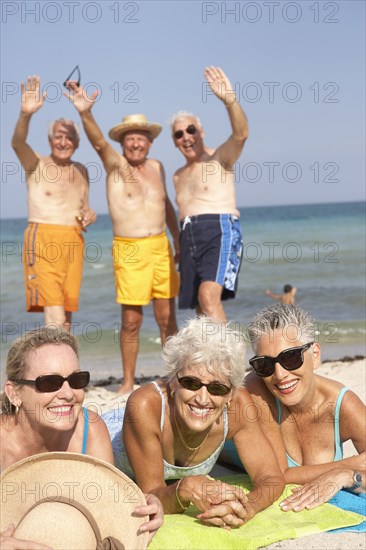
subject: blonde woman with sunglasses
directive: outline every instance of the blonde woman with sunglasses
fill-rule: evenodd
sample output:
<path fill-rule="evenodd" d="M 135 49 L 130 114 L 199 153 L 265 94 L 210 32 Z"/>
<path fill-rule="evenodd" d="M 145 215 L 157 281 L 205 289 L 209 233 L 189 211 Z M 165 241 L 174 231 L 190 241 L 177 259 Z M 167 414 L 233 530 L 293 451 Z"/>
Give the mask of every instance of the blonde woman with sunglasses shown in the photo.
<path fill-rule="evenodd" d="M 245 346 L 242 334 L 225 323 L 218 323 L 207 317 L 201 317 L 188 321 L 183 329 L 168 339 L 162 351 L 168 377 L 146 385 L 133 392 L 129 398 L 125 409 L 103 415 L 111 434 L 116 466 L 135 479 L 140 488 L 158 496 L 166 513 L 183 513 L 192 502 L 200 511 L 197 517 L 205 523 L 228 529 L 242 525 L 277 499 L 283 489 L 284 482 L 270 445 L 264 436 L 258 423 L 250 421 L 250 410 L 254 405 L 248 393 L 242 386 L 245 368 Z M 221 452 L 225 441 L 230 439 L 234 441 L 253 483 L 252 491 L 246 496 L 241 488 L 232 486 L 208 477 Z"/>
<path fill-rule="evenodd" d="M 90 376 L 89 371 L 80 371 L 76 338 L 69 333 L 59 329 L 41 327 L 22 336 L 13 343 L 8 353 L 6 369 L 7 378 L 1 398 L 0 433 L 1 440 L 0 451 L 0 471 L 29 456 L 47 452 L 61 451 L 87 454 L 105 461 L 113 465 L 113 454 L 108 431 L 102 419 L 94 412 L 83 407 L 84 391 L 89 382 Z M 134 510 L 139 516 L 150 515 L 151 520 L 139 528 L 152 534 L 163 524 L 163 514 L 160 502 L 154 495 L 146 495 L 147 505 Z M 13 539 L 14 527 L 9 526 L 8 530 L 0 535 L 0 544 L 3 549 L 44 549 L 44 545 Z"/>
<path fill-rule="evenodd" d="M 309 314 L 297 306 L 276 304 L 258 313 L 249 326 L 249 335 L 255 355 L 250 361 L 253 371 L 246 379 L 246 385 L 257 407 L 259 421 L 264 432 L 271 444 L 287 483 L 294 483 L 303 485 L 281 503 L 283 511 L 311 509 L 327 501 L 343 488 L 356 493 L 365 492 L 366 476 L 365 448 L 366 442 L 366 408 L 357 395 L 338 382 L 315 373 L 320 364 L 320 346 L 315 340 L 315 323 Z M 356 450 L 356 455 L 343 459 L 342 443 L 351 440 Z M 235 448 L 226 448 L 228 452 L 235 457 Z"/>

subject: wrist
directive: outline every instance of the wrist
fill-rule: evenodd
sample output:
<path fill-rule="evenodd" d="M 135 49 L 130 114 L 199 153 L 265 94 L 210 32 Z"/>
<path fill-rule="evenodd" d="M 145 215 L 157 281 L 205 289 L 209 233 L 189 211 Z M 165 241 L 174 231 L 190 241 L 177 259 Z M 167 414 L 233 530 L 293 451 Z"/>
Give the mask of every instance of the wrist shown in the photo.
<path fill-rule="evenodd" d="M 350 485 L 347 485 L 347 488 L 351 490 L 355 490 L 360 488 L 362 485 L 363 478 L 361 473 L 357 471 L 351 471 L 351 476 Z"/>
<path fill-rule="evenodd" d="M 190 493 L 186 491 L 184 487 L 185 483 L 185 478 L 182 478 L 177 482 L 175 490 L 175 494 L 177 502 L 182 510 L 183 511 L 184 511 L 190 506 L 191 502 L 189 498 Z"/>
<path fill-rule="evenodd" d="M 227 109 L 230 109 L 234 104 L 238 103 L 238 101 L 235 95 L 228 101 L 225 98 L 224 103 L 224 104 Z"/>

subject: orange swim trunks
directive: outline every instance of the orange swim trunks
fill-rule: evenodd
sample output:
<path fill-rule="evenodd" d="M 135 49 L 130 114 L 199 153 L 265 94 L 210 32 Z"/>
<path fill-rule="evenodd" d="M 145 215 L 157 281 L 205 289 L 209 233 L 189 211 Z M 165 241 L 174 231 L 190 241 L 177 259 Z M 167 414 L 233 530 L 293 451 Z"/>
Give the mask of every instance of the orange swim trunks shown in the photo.
<path fill-rule="evenodd" d="M 121 304 L 132 305 L 148 305 L 151 299 L 169 299 L 177 296 L 179 288 L 179 277 L 175 267 L 174 260 L 170 244 L 165 232 L 161 234 L 143 238 L 130 238 L 114 237 L 112 251 L 114 267 L 116 292 L 116 301 Z"/>
<path fill-rule="evenodd" d="M 81 285 L 83 264 L 84 240 L 79 227 L 58 225 L 43 224 L 31 222 L 25 231 L 22 260 L 24 265 L 27 311 L 36 312 L 43 311 L 44 306 L 63 306 L 66 311 L 77 311 L 79 294 Z"/>

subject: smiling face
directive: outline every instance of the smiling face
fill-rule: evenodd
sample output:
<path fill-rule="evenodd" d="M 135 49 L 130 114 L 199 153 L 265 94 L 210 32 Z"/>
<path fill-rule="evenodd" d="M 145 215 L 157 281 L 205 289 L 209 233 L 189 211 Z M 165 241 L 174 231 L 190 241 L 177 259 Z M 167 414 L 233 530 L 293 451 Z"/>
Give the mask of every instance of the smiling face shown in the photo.
<path fill-rule="evenodd" d="M 124 133 L 121 139 L 121 144 L 123 149 L 123 153 L 130 165 L 135 166 L 142 164 L 145 160 L 149 152 L 152 142 L 149 133 L 144 131 L 132 130 Z"/>
<path fill-rule="evenodd" d="M 314 389 L 315 380 L 313 371 L 320 365 L 320 349 L 319 344 L 315 343 L 306 351 L 304 351 L 303 356 L 304 361 L 301 367 L 292 371 L 286 370 L 280 363 L 276 362 L 274 373 L 270 376 L 261 378 L 269 391 L 276 397 L 286 406 L 292 406 L 300 404 L 306 399 L 306 397 L 311 395 Z M 296 327 L 291 326 L 286 331 L 278 330 L 262 335 L 258 341 L 256 352 L 256 356 L 265 356 L 276 357 L 283 351 L 294 347 L 301 346 L 307 342 L 302 342 L 297 339 Z"/>
<path fill-rule="evenodd" d="M 199 158 L 204 153 L 204 147 L 203 140 L 204 134 L 203 130 L 199 125 L 195 117 L 186 116 L 177 119 L 174 123 L 172 130 L 173 140 L 175 145 L 184 156 L 188 163 L 193 162 Z M 189 134 L 186 130 L 190 125 L 195 125 L 196 131 L 194 134 Z M 181 138 L 174 138 L 174 133 L 181 130 L 183 134 Z"/>
<path fill-rule="evenodd" d="M 36 420 L 38 427 L 52 428 L 63 431 L 72 429 L 81 410 L 84 394 L 84 389 L 73 390 L 66 380 L 58 391 L 43 393 L 39 392 L 32 386 L 23 385 L 17 390 L 24 415 L 31 423 Z M 24 378 L 28 380 L 34 380 L 39 376 L 55 374 L 65 377 L 80 370 L 77 356 L 71 347 L 65 344 L 47 344 L 29 353 L 27 360 L 27 367 Z"/>
<path fill-rule="evenodd" d="M 211 395 L 204 385 L 198 391 L 193 391 L 183 388 L 176 377 L 171 384 L 171 389 L 174 390 L 174 404 L 176 413 L 176 417 L 180 426 L 184 426 L 181 430 L 185 433 L 193 432 L 198 433 L 206 431 L 222 415 L 224 407 L 228 402 L 232 395 L 232 389 L 227 395 L 221 396 Z M 185 376 L 190 376 L 195 378 L 206 384 L 213 382 L 218 382 L 226 386 L 231 387 L 231 383 L 228 378 L 219 373 L 215 374 L 209 373 L 205 367 L 195 366 L 190 365 L 181 369 L 178 374 L 178 378 Z"/>
<path fill-rule="evenodd" d="M 49 142 L 51 149 L 51 155 L 54 161 L 58 164 L 62 164 L 70 162 L 71 158 L 78 146 L 78 137 L 75 128 L 72 123 L 64 122 L 56 122 L 53 129 L 53 135 L 49 138 Z"/>

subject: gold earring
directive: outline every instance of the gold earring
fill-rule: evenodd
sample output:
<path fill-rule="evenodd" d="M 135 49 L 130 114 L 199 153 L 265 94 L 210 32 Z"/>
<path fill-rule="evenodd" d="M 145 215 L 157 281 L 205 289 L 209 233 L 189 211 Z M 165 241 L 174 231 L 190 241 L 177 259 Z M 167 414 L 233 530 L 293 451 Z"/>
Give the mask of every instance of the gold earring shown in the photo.
<path fill-rule="evenodd" d="M 18 416 L 20 411 L 20 406 L 18 405 L 14 405 L 15 409 L 15 415 Z"/>
<path fill-rule="evenodd" d="M 171 390 L 171 397 L 174 398 L 175 392 L 174 390 Z"/>

